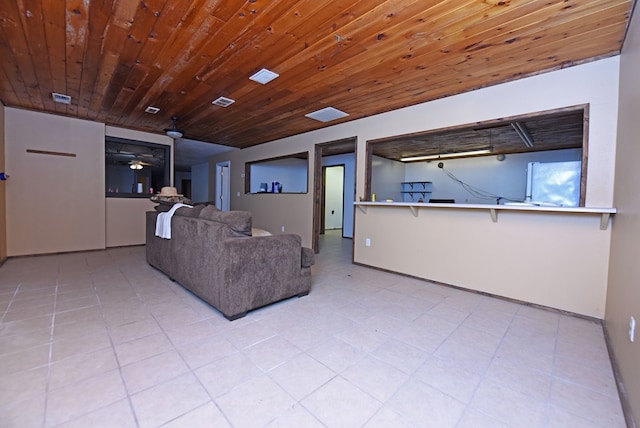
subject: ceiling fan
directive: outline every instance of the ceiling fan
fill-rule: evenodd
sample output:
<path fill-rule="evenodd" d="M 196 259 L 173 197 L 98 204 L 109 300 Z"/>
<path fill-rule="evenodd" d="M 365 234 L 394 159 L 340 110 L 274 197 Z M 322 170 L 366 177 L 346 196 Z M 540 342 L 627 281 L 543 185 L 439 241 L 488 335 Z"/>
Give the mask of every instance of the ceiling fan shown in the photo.
<path fill-rule="evenodd" d="M 138 160 L 133 160 L 129 162 L 129 165 L 130 169 L 134 170 L 138 170 L 142 169 L 145 166 L 149 167 L 153 167 L 155 165 L 154 164 Z"/>
<path fill-rule="evenodd" d="M 184 135 L 183 131 L 177 129 L 177 118 L 178 117 L 174 116 L 172 117 L 172 121 L 173 125 L 172 128 L 168 128 L 164 129 L 165 134 L 168 136 L 175 139 L 180 138 Z"/>

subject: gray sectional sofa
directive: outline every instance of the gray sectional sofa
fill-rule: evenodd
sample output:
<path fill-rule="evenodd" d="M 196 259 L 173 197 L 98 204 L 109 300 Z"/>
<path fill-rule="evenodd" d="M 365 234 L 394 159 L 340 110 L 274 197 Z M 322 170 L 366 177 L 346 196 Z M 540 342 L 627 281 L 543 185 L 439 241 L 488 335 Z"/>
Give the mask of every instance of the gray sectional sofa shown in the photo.
<path fill-rule="evenodd" d="M 146 261 L 217 309 L 230 321 L 242 317 L 249 311 L 286 298 L 308 294 L 311 287 L 311 267 L 314 262 L 313 250 L 301 246 L 301 238 L 293 233 L 269 236 L 251 236 L 252 224 L 251 213 L 243 211 L 220 211 L 212 205 L 178 208 L 171 220 L 171 239 L 165 239 L 154 236 L 158 211 L 146 212 Z M 162 204 L 156 209 L 164 210 Z"/>

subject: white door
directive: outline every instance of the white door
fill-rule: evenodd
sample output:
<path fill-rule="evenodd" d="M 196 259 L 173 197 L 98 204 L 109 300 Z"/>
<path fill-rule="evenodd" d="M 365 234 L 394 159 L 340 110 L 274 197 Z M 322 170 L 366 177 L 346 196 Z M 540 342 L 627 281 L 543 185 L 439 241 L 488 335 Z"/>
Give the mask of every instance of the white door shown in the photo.
<path fill-rule="evenodd" d="M 325 167 L 326 174 L 325 195 L 325 229 L 343 229 L 343 210 L 344 188 L 344 165 L 339 166 L 333 166 Z"/>
<path fill-rule="evenodd" d="M 230 164 L 229 160 L 216 164 L 216 207 L 223 211 L 230 211 L 230 174 L 229 176 Z"/>

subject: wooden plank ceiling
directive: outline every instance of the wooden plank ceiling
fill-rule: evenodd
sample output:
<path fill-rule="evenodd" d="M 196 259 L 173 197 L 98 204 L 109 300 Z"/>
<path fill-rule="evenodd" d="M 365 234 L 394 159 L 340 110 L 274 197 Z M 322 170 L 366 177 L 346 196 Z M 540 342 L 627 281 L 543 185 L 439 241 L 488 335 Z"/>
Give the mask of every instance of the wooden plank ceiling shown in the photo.
<path fill-rule="evenodd" d="M 338 123 L 620 53 L 634 0 L 252 0 L 244 1 L 206 0 L 112 0 L 92 1 L 70 0 L 3 0 L 0 4 L 0 100 L 7 106 L 50 112 L 158 134 L 171 125 L 171 116 L 178 116 L 178 127 L 191 139 L 243 148 Z M 326 124 L 307 118 L 304 114 L 330 106 L 345 112 L 350 116 Z M 251 81 L 248 77 L 264 67 L 280 75 L 267 86 Z M 51 92 L 71 95 L 71 105 L 53 103 Z M 221 96 L 236 100 L 228 107 L 213 106 L 212 101 Z M 156 115 L 143 112 L 148 105 L 161 109 Z"/>

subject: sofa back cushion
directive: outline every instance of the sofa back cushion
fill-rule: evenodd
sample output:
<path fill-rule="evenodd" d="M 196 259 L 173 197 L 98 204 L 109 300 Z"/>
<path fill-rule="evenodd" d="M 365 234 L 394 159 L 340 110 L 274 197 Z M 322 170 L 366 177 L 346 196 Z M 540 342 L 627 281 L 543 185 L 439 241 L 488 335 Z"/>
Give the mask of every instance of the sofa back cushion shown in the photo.
<path fill-rule="evenodd" d="M 187 217 L 198 218 L 201 211 L 205 206 L 203 205 L 196 205 L 191 208 L 187 207 L 183 207 L 179 208 L 175 211 L 174 215 Z"/>
<path fill-rule="evenodd" d="M 224 224 L 228 226 L 237 234 L 243 236 L 251 236 L 252 222 L 251 213 L 244 211 L 220 211 L 214 206 L 210 205 L 203 208 L 200 212 L 199 218 Z"/>

